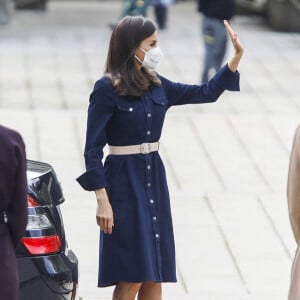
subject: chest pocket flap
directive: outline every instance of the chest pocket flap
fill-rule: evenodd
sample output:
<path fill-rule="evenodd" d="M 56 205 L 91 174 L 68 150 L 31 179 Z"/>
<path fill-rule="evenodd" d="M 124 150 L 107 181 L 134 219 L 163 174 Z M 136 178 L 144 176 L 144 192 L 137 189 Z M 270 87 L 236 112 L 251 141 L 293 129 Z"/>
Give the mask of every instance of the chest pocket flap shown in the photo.
<path fill-rule="evenodd" d="M 127 112 L 132 112 L 137 110 L 140 109 L 142 104 L 141 101 L 128 101 L 120 100 L 118 101 L 117 102 L 117 108 L 122 111 Z"/>
<path fill-rule="evenodd" d="M 158 104 L 165 107 L 167 106 L 167 101 L 168 101 L 166 97 L 153 97 L 152 99 L 155 104 Z"/>

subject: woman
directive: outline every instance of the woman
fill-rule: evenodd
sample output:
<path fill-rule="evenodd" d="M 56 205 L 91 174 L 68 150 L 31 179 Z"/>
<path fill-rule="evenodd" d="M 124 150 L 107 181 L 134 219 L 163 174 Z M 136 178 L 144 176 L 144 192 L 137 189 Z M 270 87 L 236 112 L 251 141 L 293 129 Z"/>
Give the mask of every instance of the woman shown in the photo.
<path fill-rule="evenodd" d="M 25 234 L 25 230 L 27 221 L 27 189 L 26 170 L 25 147 L 22 138 L 16 131 L 0 126 L 0 204 L 0 293 L 0 300 L 19 300 L 19 284 L 15 251 L 21 237 Z"/>
<path fill-rule="evenodd" d="M 158 45 L 157 28 L 151 20 L 138 16 L 123 18 L 112 32 L 106 64 L 106 75 L 96 82 L 90 100 L 88 115 L 85 151 L 86 172 L 77 179 L 83 188 L 90 191 L 95 191 L 98 204 L 96 214 L 97 222 L 101 230 L 98 287 L 116 285 L 112 300 L 133 300 L 138 293 L 138 300 L 161 300 L 161 282 L 176 282 L 174 241 L 169 197 L 164 166 L 158 153 L 160 136 L 166 111 L 172 106 L 193 103 L 215 102 L 224 90 L 239 90 L 239 75 L 237 69 L 243 50 L 235 34 L 227 23 L 225 23 L 235 49 L 235 55 L 225 67 L 206 85 L 186 85 L 172 82 L 154 72 L 162 54 Z M 102 166 L 103 148 L 108 143 L 110 153 Z"/>

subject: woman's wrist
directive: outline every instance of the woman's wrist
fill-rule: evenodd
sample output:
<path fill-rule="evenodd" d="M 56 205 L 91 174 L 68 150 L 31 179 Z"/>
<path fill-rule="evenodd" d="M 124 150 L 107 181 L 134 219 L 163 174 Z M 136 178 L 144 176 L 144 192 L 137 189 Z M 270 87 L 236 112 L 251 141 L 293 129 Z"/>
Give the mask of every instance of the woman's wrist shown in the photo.
<path fill-rule="evenodd" d="M 109 201 L 108 198 L 106 191 L 106 189 L 104 188 L 100 188 L 102 189 L 95 190 L 95 192 L 98 205 L 99 204 L 107 201 L 107 202 Z"/>
<path fill-rule="evenodd" d="M 234 56 L 231 60 L 229 60 L 228 64 L 228 68 L 231 70 L 229 71 L 236 72 L 238 68 L 238 66 L 242 57 L 242 55 L 238 55 Z"/>

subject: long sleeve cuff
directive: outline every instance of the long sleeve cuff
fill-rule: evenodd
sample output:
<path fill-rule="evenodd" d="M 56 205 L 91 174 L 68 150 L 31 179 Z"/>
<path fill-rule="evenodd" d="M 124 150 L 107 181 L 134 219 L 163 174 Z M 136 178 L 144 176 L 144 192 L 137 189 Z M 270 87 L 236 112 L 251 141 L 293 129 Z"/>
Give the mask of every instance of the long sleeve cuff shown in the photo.
<path fill-rule="evenodd" d="M 234 72 L 232 72 L 229 68 L 227 63 L 226 65 L 219 70 L 215 75 L 214 78 L 218 85 L 226 90 L 233 91 L 240 91 L 240 87 L 239 83 L 240 79 L 240 74 L 238 71 Z"/>
<path fill-rule="evenodd" d="M 88 191 L 94 191 L 101 188 L 107 187 L 107 182 L 104 174 L 103 169 L 99 168 L 92 168 L 94 169 L 90 169 L 84 173 L 76 179 L 79 184 L 80 184 L 82 188 Z"/>

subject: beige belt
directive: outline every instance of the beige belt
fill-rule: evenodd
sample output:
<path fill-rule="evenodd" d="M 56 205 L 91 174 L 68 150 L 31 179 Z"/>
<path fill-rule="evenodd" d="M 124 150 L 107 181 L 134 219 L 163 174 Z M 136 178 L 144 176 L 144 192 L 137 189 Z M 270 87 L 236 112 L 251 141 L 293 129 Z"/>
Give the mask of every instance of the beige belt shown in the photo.
<path fill-rule="evenodd" d="M 110 146 L 109 144 L 109 153 L 113 155 L 120 155 L 139 154 L 148 154 L 151 152 L 158 151 L 159 149 L 159 142 L 154 142 L 152 143 L 143 143 L 138 145 L 120 146 Z"/>

